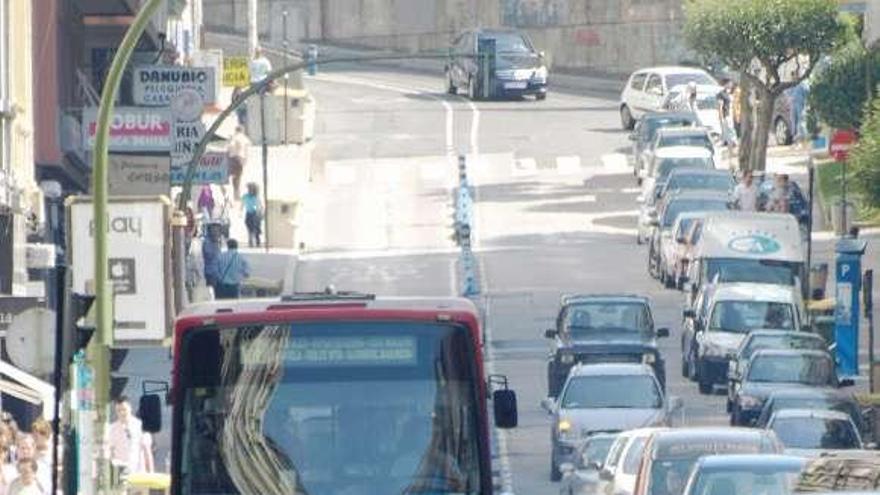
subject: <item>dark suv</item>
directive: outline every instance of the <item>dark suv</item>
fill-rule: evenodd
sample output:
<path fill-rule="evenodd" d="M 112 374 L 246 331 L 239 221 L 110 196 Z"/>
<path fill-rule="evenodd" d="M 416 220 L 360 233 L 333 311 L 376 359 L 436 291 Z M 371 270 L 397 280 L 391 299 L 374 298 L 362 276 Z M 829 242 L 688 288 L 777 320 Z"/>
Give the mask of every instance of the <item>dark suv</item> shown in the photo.
<path fill-rule="evenodd" d="M 669 331 L 665 328 L 655 329 L 650 305 L 647 298 L 635 295 L 590 295 L 577 294 L 563 296 L 555 327 L 545 331 L 545 337 L 555 341 L 548 359 L 547 379 L 549 397 L 556 397 L 561 389 L 571 368 L 578 363 L 590 364 L 597 363 L 643 363 L 651 366 L 661 386 L 665 391 L 665 364 L 656 345 L 656 337 L 668 337 Z"/>
<path fill-rule="evenodd" d="M 455 94 L 464 89 L 471 100 L 485 97 L 484 86 L 488 82 L 488 97 L 511 97 L 533 95 L 540 100 L 546 98 L 548 72 L 544 62 L 544 53 L 537 51 L 526 34 L 514 31 L 496 30 L 475 30 L 463 33 L 454 40 L 450 50 L 450 56 L 445 68 L 447 83 L 447 89 L 450 94 Z M 480 63 L 484 56 L 488 57 L 488 63 Z M 489 56 L 494 46 L 494 57 Z M 489 73 L 485 74 L 484 68 L 489 68 Z"/>

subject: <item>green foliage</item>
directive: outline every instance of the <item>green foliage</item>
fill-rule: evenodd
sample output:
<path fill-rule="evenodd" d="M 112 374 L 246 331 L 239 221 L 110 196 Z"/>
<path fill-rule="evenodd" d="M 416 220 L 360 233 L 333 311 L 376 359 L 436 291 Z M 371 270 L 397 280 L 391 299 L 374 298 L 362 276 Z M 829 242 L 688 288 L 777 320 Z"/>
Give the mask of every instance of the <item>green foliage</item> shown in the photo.
<path fill-rule="evenodd" d="M 850 162 L 852 166 L 854 177 L 853 184 L 855 188 L 862 196 L 865 202 L 874 207 L 880 207 L 880 98 L 875 98 L 866 110 L 861 129 L 859 141 L 850 155 Z"/>
<path fill-rule="evenodd" d="M 880 81 L 880 51 L 866 52 L 861 46 L 850 44 L 834 54 L 829 64 L 816 74 L 811 86 L 809 101 L 810 108 L 814 111 L 819 119 L 834 128 L 850 129 L 859 129 L 867 100 L 867 89 L 865 77 L 869 69 L 874 82 Z M 877 95 L 875 90 L 871 95 Z"/>
<path fill-rule="evenodd" d="M 824 53 L 829 52 L 842 38 L 845 27 L 838 15 L 838 1 L 832 0 L 688 0 L 685 6 L 686 21 L 683 32 L 688 45 L 701 55 L 709 56 L 716 55 L 728 65 L 739 71 L 747 71 L 754 59 L 772 74 L 778 73 L 778 68 L 787 61 L 799 56 L 807 56 L 813 63 Z M 771 85 L 777 84 L 781 81 L 773 81 Z"/>

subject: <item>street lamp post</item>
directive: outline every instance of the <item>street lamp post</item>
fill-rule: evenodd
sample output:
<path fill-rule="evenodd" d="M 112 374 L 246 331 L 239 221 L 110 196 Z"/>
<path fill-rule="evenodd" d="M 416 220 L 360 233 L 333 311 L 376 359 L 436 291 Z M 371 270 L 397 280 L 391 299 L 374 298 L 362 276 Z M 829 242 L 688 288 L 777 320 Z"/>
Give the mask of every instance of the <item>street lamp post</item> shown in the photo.
<path fill-rule="evenodd" d="M 108 411 L 110 383 L 110 372 L 109 359 L 113 336 L 112 289 L 108 281 L 108 248 L 107 243 L 108 215 L 107 208 L 109 191 L 107 174 L 109 127 L 116 97 L 124 70 L 137 43 L 153 15 L 164 0 L 147 0 L 127 31 L 112 62 L 103 87 L 97 119 L 92 169 L 92 183 L 94 227 L 95 321 L 96 328 L 95 335 L 88 347 L 88 357 L 95 369 L 95 432 L 93 457 L 97 465 L 96 486 L 99 494 L 109 494 L 111 489 L 110 482 L 110 464 L 107 456 L 106 433 L 109 417 Z M 92 459 L 82 459 L 81 462 L 90 462 Z"/>

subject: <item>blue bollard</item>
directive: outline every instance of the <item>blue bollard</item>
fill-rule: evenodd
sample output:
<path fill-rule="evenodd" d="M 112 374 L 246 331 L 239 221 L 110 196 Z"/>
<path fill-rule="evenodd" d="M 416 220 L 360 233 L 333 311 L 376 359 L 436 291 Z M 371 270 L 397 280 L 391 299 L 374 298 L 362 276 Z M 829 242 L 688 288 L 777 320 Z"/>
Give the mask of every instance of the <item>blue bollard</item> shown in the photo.
<path fill-rule="evenodd" d="M 310 76 L 316 75 L 317 71 L 317 65 L 318 49 L 317 45 L 312 44 L 308 46 L 307 53 L 307 71 Z"/>

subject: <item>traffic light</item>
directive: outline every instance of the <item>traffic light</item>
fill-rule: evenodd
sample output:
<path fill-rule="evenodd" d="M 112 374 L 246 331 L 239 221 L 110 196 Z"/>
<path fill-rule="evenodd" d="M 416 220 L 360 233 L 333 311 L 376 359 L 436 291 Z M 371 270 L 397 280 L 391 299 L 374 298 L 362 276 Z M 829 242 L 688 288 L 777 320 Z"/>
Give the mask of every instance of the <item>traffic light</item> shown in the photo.
<path fill-rule="evenodd" d="M 95 295 L 77 293 L 68 290 L 64 304 L 64 325 L 62 331 L 62 370 L 66 370 L 76 352 L 86 347 L 95 332 L 96 327 L 92 313 L 93 304 L 95 299 Z"/>

